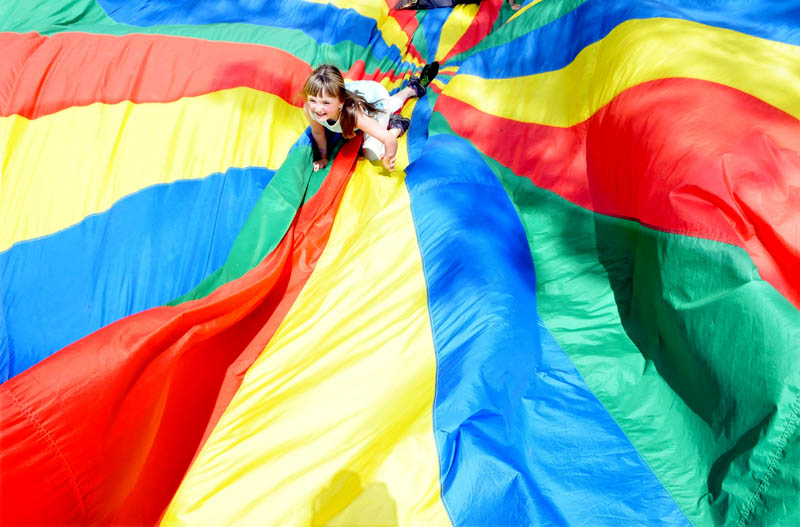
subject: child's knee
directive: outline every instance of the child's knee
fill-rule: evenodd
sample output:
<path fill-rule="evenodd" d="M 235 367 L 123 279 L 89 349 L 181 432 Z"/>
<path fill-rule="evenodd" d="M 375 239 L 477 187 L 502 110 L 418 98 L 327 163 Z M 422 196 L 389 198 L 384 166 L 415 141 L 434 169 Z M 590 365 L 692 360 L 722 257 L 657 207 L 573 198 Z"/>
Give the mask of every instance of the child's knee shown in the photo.
<path fill-rule="evenodd" d="M 370 136 L 364 140 L 362 147 L 362 153 L 369 161 L 376 161 L 382 159 L 384 152 L 384 145 L 380 141 L 373 137 Z"/>
<path fill-rule="evenodd" d="M 371 161 L 376 161 L 382 158 L 381 152 L 377 151 L 376 149 L 370 148 L 365 145 L 362 148 L 362 152 L 365 158 Z"/>

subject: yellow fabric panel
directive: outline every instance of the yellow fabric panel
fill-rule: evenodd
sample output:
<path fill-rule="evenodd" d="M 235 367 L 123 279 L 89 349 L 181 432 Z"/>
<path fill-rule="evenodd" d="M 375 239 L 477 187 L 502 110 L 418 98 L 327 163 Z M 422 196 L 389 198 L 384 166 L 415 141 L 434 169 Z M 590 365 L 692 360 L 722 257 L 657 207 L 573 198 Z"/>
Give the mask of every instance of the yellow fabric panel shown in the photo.
<path fill-rule="evenodd" d="M 438 456 L 433 434 L 432 413 L 436 368 L 423 271 L 407 193 L 401 177 L 385 177 L 383 170 L 362 159 L 343 197 L 329 241 L 311 277 L 273 338 L 249 371 L 236 395 L 188 472 L 161 522 L 164 526 L 231 525 L 242 526 L 359 525 L 450 525 L 440 497 Z"/>
<path fill-rule="evenodd" d="M 479 4 L 469 4 L 465 5 L 458 5 L 453 8 L 451 13 L 447 18 L 441 29 L 440 38 L 435 60 L 442 61 L 447 54 L 464 35 L 475 17 L 479 9 Z"/>
<path fill-rule="evenodd" d="M 284 160 L 290 148 L 307 125 L 300 108 L 290 105 L 277 96 L 248 88 L 236 88 L 165 103 L 136 104 L 128 101 L 111 105 L 98 103 L 82 107 L 74 107 L 32 120 L 18 116 L 0 117 L 0 145 L 2 156 L 2 180 L 0 184 L 0 209 L 4 212 L 0 226 L 0 251 L 17 242 L 49 234 L 73 225 L 89 215 L 105 211 L 120 198 L 152 185 L 202 177 L 234 167 L 261 166 L 277 169 Z"/>
<path fill-rule="evenodd" d="M 684 20 L 666 19 L 630 20 L 618 26 L 602 40 L 584 48 L 572 63 L 563 69 L 534 75 L 504 79 L 484 79 L 469 75 L 456 75 L 445 88 L 444 93 L 461 100 L 489 114 L 519 121 L 555 126 L 568 127 L 584 121 L 626 89 L 651 80 L 680 77 L 704 80 L 729 86 L 752 95 L 800 119 L 800 98 L 792 87 L 800 86 L 800 47 L 750 36 L 730 30 L 711 27 Z"/>
<path fill-rule="evenodd" d="M 398 138 L 398 148 L 396 156 L 395 171 L 404 171 L 410 163 L 407 146 L 408 133 L 405 133 Z M 411 119 L 412 114 L 418 99 L 416 98 L 410 98 L 403 107 L 400 113 L 405 117 Z"/>
<path fill-rule="evenodd" d="M 383 19 L 388 14 L 389 10 L 388 6 L 384 0 L 309 0 L 316 3 L 331 4 L 341 9 L 352 9 L 366 17 L 379 21 Z"/>

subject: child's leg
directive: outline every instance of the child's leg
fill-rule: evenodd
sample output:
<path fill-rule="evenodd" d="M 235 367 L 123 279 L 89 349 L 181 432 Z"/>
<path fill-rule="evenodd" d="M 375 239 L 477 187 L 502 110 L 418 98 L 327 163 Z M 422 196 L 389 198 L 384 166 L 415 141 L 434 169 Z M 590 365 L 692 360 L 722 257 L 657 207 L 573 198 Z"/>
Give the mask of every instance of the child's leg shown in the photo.
<path fill-rule="evenodd" d="M 389 97 L 385 109 L 389 115 L 393 114 L 400 110 L 408 99 L 408 98 L 416 96 L 416 92 L 413 88 L 406 86 L 394 94 Z"/>
<path fill-rule="evenodd" d="M 362 145 L 362 153 L 369 161 L 376 161 L 382 159 L 385 152 L 385 147 L 382 141 L 370 135 L 365 133 Z M 388 98 L 384 100 L 384 110 L 380 111 L 375 117 L 376 121 L 384 128 L 388 127 L 390 115 L 385 109 Z"/>
<path fill-rule="evenodd" d="M 362 153 L 369 161 L 376 161 L 381 160 L 385 152 L 385 146 L 380 140 L 368 134 L 364 134 L 364 139 L 362 145 Z"/>
<path fill-rule="evenodd" d="M 396 111 L 394 108 L 395 101 L 393 101 L 388 92 L 382 85 L 378 84 L 375 88 L 375 92 L 380 92 L 380 98 L 372 102 L 374 103 L 380 111 L 374 117 L 384 129 L 388 127 L 390 115 Z M 365 157 L 371 161 L 376 161 L 381 159 L 385 152 L 385 147 L 382 141 L 368 134 L 364 134 L 364 140 L 362 144 L 362 152 Z"/>

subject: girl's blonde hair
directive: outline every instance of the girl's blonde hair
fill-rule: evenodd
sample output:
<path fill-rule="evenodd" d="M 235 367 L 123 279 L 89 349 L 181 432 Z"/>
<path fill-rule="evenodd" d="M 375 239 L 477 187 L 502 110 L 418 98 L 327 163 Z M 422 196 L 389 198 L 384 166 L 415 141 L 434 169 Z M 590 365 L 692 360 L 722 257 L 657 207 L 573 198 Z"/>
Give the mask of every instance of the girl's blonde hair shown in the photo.
<path fill-rule="evenodd" d="M 340 70 L 335 66 L 328 64 L 323 64 L 314 69 L 305 82 L 303 88 L 303 95 L 306 100 L 310 96 L 327 96 L 336 98 L 344 103 L 340 115 L 340 124 L 344 138 L 352 138 L 355 134 L 356 120 L 358 113 L 376 113 L 380 110 L 374 105 L 366 101 L 361 95 L 348 91 L 345 87 L 344 79 Z"/>

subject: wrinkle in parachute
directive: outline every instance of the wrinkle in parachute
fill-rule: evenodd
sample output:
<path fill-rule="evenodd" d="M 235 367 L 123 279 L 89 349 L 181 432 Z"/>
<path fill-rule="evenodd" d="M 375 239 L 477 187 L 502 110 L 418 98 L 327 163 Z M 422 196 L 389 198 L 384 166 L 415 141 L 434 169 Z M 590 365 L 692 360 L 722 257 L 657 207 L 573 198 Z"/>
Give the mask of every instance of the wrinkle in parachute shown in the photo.
<path fill-rule="evenodd" d="M 394 10 L 394 0 L 139 2 L 59 0 L 0 6 L 0 463 L 0 519 L 4 525 L 546 525 L 793 526 L 800 512 L 800 370 L 797 359 L 800 325 L 800 106 L 792 91 L 800 82 L 800 12 L 786 2 L 742 1 L 527 0 L 518 12 L 500 0 L 425 11 Z M 413 124 L 400 141 L 395 172 L 359 156 L 360 138 L 336 143 L 330 166 L 313 173 L 313 148 L 299 93 L 315 65 L 333 62 L 350 80 L 371 79 L 395 91 L 432 59 L 442 64 L 426 95 L 401 109 Z"/>

